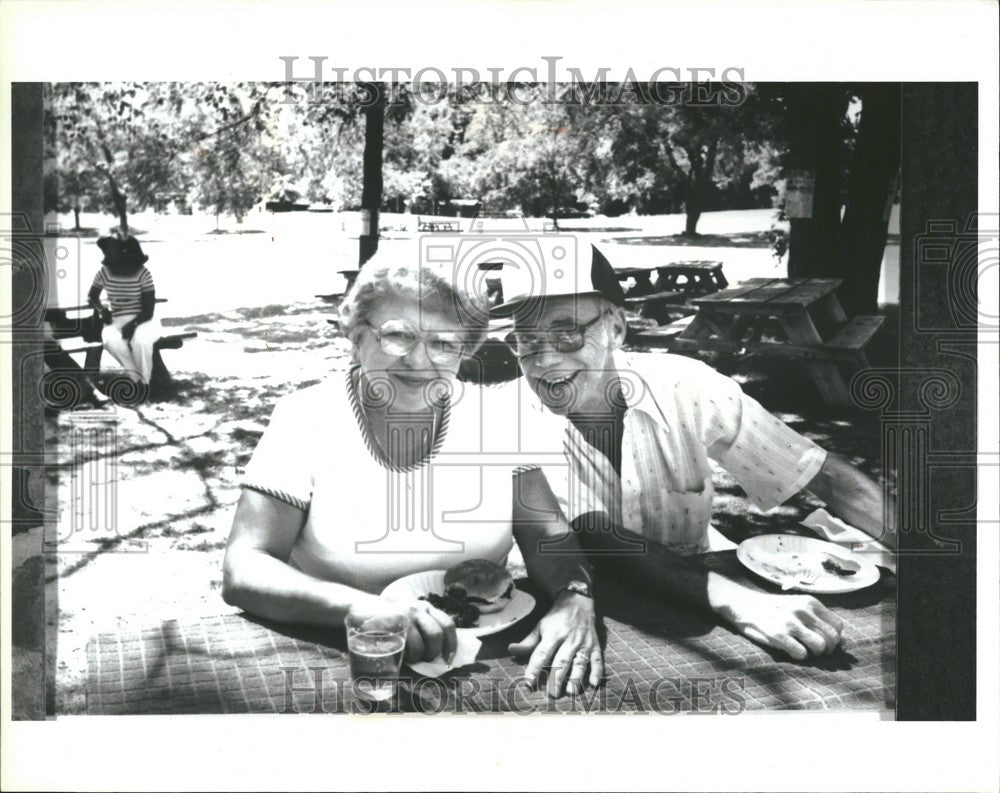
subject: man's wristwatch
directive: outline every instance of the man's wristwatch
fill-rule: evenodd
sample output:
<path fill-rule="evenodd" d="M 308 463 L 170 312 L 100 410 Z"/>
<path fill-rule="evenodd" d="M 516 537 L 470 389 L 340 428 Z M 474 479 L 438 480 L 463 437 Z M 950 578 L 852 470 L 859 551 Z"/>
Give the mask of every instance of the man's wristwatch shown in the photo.
<path fill-rule="evenodd" d="M 559 592 L 567 591 L 585 596 L 592 599 L 593 597 L 590 586 L 587 582 L 576 579 L 567 583 Z"/>

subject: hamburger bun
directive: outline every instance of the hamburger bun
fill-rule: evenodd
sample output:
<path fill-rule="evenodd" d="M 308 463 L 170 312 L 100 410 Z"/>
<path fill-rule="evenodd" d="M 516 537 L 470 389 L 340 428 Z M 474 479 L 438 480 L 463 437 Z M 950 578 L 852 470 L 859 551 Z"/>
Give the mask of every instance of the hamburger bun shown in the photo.
<path fill-rule="evenodd" d="M 476 606 L 482 614 L 494 613 L 503 609 L 511 600 L 513 589 L 513 579 L 504 567 L 484 559 L 472 559 L 464 562 L 446 571 L 444 578 L 446 593 L 456 596 L 464 596 L 468 602 Z"/>

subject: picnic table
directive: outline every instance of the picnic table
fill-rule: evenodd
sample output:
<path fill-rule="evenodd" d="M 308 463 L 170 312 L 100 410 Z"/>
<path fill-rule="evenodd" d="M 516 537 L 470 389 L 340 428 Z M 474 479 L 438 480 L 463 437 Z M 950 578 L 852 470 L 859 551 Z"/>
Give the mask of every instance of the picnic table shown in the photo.
<path fill-rule="evenodd" d="M 724 289 L 728 283 L 722 271 L 722 262 L 699 260 L 673 262 L 652 268 L 626 267 L 616 269 L 616 275 L 621 282 L 633 278 L 635 285 L 626 292 L 625 306 L 643 318 L 654 320 L 658 325 L 667 322 L 673 317 L 695 313 L 688 305 L 691 298 L 708 294 Z M 651 280 L 654 271 L 657 275 L 656 281 Z"/>
<path fill-rule="evenodd" d="M 461 233 L 461 223 L 457 220 L 424 220 L 418 217 L 418 232 L 442 232 Z"/>
<path fill-rule="evenodd" d="M 656 268 L 658 275 L 656 286 L 658 290 L 680 292 L 688 294 L 709 294 L 727 288 L 728 282 L 724 275 L 722 262 L 709 260 L 693 260 L 673 262 Z"/>
<path fill-rule="evenodd" d="M 743 282 L 736 287 L 695 298 L 690 302 L 698 308 L 693 320 L 679 333 L 651 331 L 637 335 L 638 342 L 650 346 L 665 346 L 674 351 L 717 352 L 800 359 L 827 405 L 853 406 L 848 383 L 852 373 L 870 366 L 866 349 L 884 321 L 883 316 L 858 316 L 848 320 L 836 294 L 841 281 L 837 279 L 803 279 L 753 278 Z"/>
<path fill-rule="evenodd" d="M 852 594 L 818 597 L 845 620 L 842 644 L 833 654 L 801 662 L 765 649 L 721 626 L 708 614 L 676 604 L 665 604 L 602 575 L 596 580 L 605 644 L 607 681 L 596 693 L 550 701 L 543 691 L 529 692 L 523 683 L 524 662 L 509 657 L 507 644 L 525 637 L 545 610 L 541 601 L 529 618 L 486 638 L 474 664 L 451 671 L 439 679 L 424 679 L 404 667 L 400 689 L 390 708 L 405 712 L 582 712 L 585 708 L 606 712 L 738 712 L 765 709 L 889 709 L 894 708 L 895 578 L 885 572 L 877 585 Z M 354 702 L 343 630 L 278 625 L 242 614 L 207 617 L 185 617 L 99 634 L 88 643 L 87 711 L 92 714 L 247 713 L 370 712 L 369 705 Z M 744 570 L 731 550 L 694 557 L 697 563 L 761 590 L 778 590 Z M 517 586 L 531 590 L 523 578 Z"/>

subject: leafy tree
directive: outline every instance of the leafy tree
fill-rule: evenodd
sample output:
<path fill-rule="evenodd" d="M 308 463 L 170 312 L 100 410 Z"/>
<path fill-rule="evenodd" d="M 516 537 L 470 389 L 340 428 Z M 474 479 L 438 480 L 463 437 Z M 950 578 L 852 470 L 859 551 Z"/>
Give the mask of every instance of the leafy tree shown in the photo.
<path fill-rule="evenodd" d="M 235 131 L 248 126 L 258 133 L 264 129 L 270 106 L 266 98 L 274 86 L 250 83 L 121 83 L 56 83 L 47 87 L 52 122 L 48 127 L 50 148 L 59 153 L 58 171 L 64 178 L 73 173 L 83 188 L 93 191 L 90 196 L 94 205 L 111 210 L 118 218 L 122 230 L 128 231 L 128 210 L 163 209 L 177 196 L 187 192 L 193 177 L 190 154 L 197 144 L 241 145 Z"/>
<path fill-rule="evenodd" d="M 619 129 L 614 137 L 613 154 L 619 179 L 615 189 L 648 211 L 672 211 L 680 201 L 686 214 L 685 235 L 696 236 L 698 222 L 702 213 L 718 204 L 720 195 L 741 185 L 761 187 L 775 170 L 775 149 L 773 145 L 777 117 L 772 103 L 759 95 L 753 86 L 746 86 L 746 98 L 738 105 L 706 105 L 639 103 L 619 108 Z"/>

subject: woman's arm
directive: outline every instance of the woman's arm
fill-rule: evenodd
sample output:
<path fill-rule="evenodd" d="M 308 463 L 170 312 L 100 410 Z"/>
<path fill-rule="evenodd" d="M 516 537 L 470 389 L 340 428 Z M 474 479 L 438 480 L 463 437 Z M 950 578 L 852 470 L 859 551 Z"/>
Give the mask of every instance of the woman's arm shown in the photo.
<path fill-rule="evenodd" d="M 223 598 L 229 604 L 276 622 L 341 626 L 351 607 L 380 601 L 379 597 L 342 584 L 321 580 L 293 568 L 288 561 L 293 546 L 305 523 L 306 512 L 280 500 L 250 489 L 244 489 L 237 507 L 232 530 L 227 545 L 223 569 Z M 400 605 L 409 612 L 411 624 L 407 639 L 407 660 L 429 660 L 440 656 L 450 662 L 458 645 L 454 624 L 450 617 L 424 601 Z"/>
<path fill-rule="evenodd" d="M 151 289 L 140 293 L 140 311 L 136 318 L 137 325 L 152 319 L 154 315 L 155 305 L 155 289 Z"/>
<path fill-rule="evenodd" d="M 594 598 L 564 589 L 573 580 L 591 585 L 591 574 L 583 552 L 562 514 L 543 472 L 537 469 L 515 476 L 513 513 L 514 535 L 523 556 L 530 579 L 554 604 L 524 641 L 509 645 L 509 651 L 516 655 L 530 654 L 524 677 L 535 683 L 544 668 L 551 666 L 547 688 L 550 697 L 560 697 L 564 684 L 568 693 L 582 693 L 586 682 L 596 687 L 604 675 L 603 656 L 597 632 Z"/>
<path fill-rule="evenodd" d="M 155 290 L 145 291 L 140 294 L 140 311 L 133 319 L 123 325 L 121 331 L 122 337 L 127 340 L 131 339 L 137 326 L 152 319 L 154 314 L 155 302 Z"/>
<path fill-rule="evenodd" d="M 100 298 L 102 288 L 95 283 L 90 289 L 88 293 L 88 305 L 93 308 L 100 311 L 104 310 L 104 306 Z"/>
<path fill-rule="evenodd" d="M 232 530 L 227 545 L 223 570 L 223 598 L 228 603 L 260 616 L 282 623 L 308 623 L 322 625 L 342 625 L 344 618 L 352 605 L 377 600 L 377 597 L 346 586 L 317 579 L 293 568 L 287 562 L 293 546 L 305 523 L 306 512 L 270 496 L 245 488 L 238 504 Z"/>

